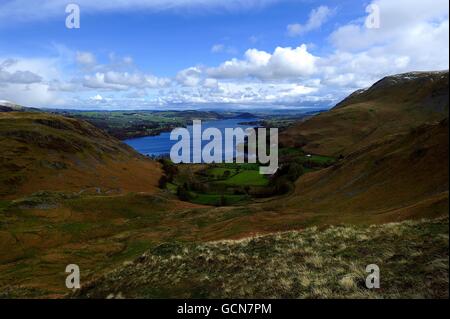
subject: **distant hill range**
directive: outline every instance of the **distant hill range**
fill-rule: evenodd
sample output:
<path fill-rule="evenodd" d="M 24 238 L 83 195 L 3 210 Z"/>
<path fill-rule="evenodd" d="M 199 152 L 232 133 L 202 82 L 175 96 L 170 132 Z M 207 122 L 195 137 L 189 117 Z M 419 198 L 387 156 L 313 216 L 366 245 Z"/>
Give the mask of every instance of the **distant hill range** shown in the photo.
<path fill-rule="evenodd" d="M 158 111 L 152 110 L 128 111 L 87 111 L 65 110 L 50 110 L 48 111 L 66 116 L 84 120 L 105 131 L 109 134 L 119 139 L 123 140 L 133 138 L 157 135 L 163 132 L 170 131 L 178 127 L 184 127 L 192 124 L 192 120 L 202 120 L 207 121 L 244 118 L 256 118 L 253 114 L 248 113 L 225 111 L 221 112 L 193 110 L 181 110 L 177 111 L 171 110 Z"/>

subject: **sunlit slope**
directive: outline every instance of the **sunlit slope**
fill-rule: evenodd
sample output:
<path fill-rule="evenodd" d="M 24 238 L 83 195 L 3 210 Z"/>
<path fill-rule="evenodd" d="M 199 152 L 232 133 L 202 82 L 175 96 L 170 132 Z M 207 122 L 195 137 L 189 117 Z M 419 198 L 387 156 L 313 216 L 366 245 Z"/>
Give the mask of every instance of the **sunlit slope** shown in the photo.
<path fill-rule="evenodd" d="M 370 89 L 357 91 L 329 111 L 316 116 L 307 121 L 298 124 L 287 130 L 281 137 L 283 144 L 294 146 L 301 146 L 307 151 L 318 154 L 335 156 L 346 155 L 389 135 L 403 132 L 427 122 L 440 120 L 448 116 L 449 98 L 448 70 L 444 72 L 416 72 L 386 77 L 375 84 Z"/>
<path fill-rule="evenodd" d="M 89 192 L 114 194 L 132 191 L 154 191 L 161 175 L 161 171 L 158 165 L 140 155 L 124 144 L 91 125 L 83 121 L 40 112 L 0 112 L 0 197 L 6 197 L 11 198 L 45 190 L 72 192 Z"/>

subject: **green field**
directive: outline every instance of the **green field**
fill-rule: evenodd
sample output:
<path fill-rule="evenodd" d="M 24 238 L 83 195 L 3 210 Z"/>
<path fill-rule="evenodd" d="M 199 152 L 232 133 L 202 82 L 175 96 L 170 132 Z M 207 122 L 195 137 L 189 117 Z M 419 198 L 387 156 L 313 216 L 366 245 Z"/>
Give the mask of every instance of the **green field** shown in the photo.
<path fill-rule="evenodd" d="M 182 200 L 202 205 L 223 206 L 228 206 L 247 201 L 252 198 L 251 192 L 260 189 L 269 185 L 269 178 L 259 173 L 259 166 L 255 164 L 246 164 L 226 163 L 228 164 L 196 165 L 186 165 L 178 166 L 178 170 L 171 182 L 167 183 L 165 187 L 170 193 L 175 194 Z"/>
<path fill-rule="evenodd" d="M 224 181 L 219 182 L 227 185 L 234 186 L 232 185 L 239 186 L 265 186 L 268 184 L 268 180 L 266 176 L 261 174 L 260 173 L 258 169 L 258 171 L 252 170 L 245 170 L 235 175 Z"/>
<path fill-rule="evenodd" d="M 230 176 L 235 175 L 237 171 L 235 170 L 237 169 L 232 168 L 214 167 L 216 168 L 212 168 L 206 171 L 206 174 L 215 178 L 219 178 L 224 177 L 227 171 L 229 172 Z"/>
<path fill-rule="evenodd" d="M 182 200 L 204 205 L 225 206 L 233 205 L 254 198 L 275 196 L 287 193 L 295 189 L 294 183 L 302 174 L 325 168 L 333 164 L 337 160 L 331 157 L 305 153 L 301 148 L 281 148 L 280 152 L 279 163 L 280 170 L 275 174 L 271 176 L 260 174 L 260 164 L 248 163 L 228 163 L 205 165 L 189 165 L 177 166 L 177 172 L 171 181 L 166 187 L 172 194 L 176 194 Z"/>
<path fill-rule="evenodd" d="M 337 159 L 326 156 L 307 154 L 300 148 L 281 148 L 280 152 L 279 163 L 280 170 L 275 174 L 271 176 L 260 174 L 260 164 L 248 163 L 227 163 L 198 166 L 192 165 L 177 166 L 178 171 L 171 182 L 166 184 L 166 189 L 175 194 L 182 200 L 204 205 L 225 206 L 237 204 L 249 199 L 281 195 L 291 191 L 295 188 L 294 182 L 303 174 L 321 169 L 332 165 Z"/>

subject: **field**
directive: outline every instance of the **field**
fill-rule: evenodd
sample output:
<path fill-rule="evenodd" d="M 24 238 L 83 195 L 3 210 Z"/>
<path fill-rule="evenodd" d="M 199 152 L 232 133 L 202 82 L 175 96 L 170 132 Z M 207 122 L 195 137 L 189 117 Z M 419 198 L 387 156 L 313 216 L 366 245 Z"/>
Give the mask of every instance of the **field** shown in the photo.
<path fill-rule="evenodd" d="M 259 170 L 245 170 L 243 171 L 238 173 L 225 180 L 220 182 L 230 186 L 265 186 L 268 184 L 268 180 L 265 176 L 260 174 Z"/>
<path fill-rule="evenodd" d="M 242 164 L 233 164 L 189 165 L 177 166 L 178 172 L 171 183 L 167 183 L 165 188 L 172 193 L 178 195 L 180 199 L 189 201 L 197 204 L 215 206 L 226 206 L 245 203 L 253 199 L 249 193 L 251 187 L 259 189 L 268 185 L 269 181 L 268 177 L 259 173 L 259 165 L 246 163 Z"/>
<path fill-rule="evenodd" d="M 246 163 L 232 163 L 192 165 L 179 165 L 175 167 L 170 161 L 164 160 L 165 166 L 171 173 L 170 181 L 163 187 L 173 194 L 177 194 L 179 199 L 202 205 L 225 206 L 248 203 L 257 198 L 266 198 L 291 192 L 294 188 L 293 182 L 304 173 L 312 172 L 329 166 L 337 161 L 334 157 L 306 154 L 301 149 L 287 148 L 281 148 L 279 159 L 281 168 L 276 175 L 270 176 L 260 174 L 260 164 Z"/>
<path fill-rule="evenodd" d="M 449 242 L 448 218 L 433 220 L 411 221 L 367 227 L 344 226 L 330 227 L 321 231 L 316 227 L 299 232 L 288 232 L 233 241 L 222 241 L 199 244 L 173 242 L 160 245 L 142 255 L 133 262 L 110 273 L 84 287 L 75 297 L 106 298 L 265 298 L 448 298 L 449 268 L 448 256 Z M 380 289 L 367 289 L 365 282 L 368 275 L 365 267 L 375 263 L 380 269 Z"/>

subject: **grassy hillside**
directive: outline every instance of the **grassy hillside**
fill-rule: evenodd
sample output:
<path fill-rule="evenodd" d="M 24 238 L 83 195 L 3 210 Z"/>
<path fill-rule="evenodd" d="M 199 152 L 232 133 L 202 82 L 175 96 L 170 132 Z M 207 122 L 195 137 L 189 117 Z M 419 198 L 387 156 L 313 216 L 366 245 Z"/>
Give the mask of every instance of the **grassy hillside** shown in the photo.
<path fill-rule="evenodd" d="M 320 231 L 316 228 L 310 228 L 300 232 L 289 232 L 235 241 L 222 241 L 199 244 L 167 243 L 156 247 L 132 262 L 83 287 L 75 296 L 79 298 L 288 298 L 448 298 L 448 259 L 449 239 L 448 218 L 436 220 L 413 221 L 369 227 L 339 226 Z M 380 269 L 380 289 L 370 290 L 365 287 L 366 267 L 370 264 L 377 264 Z"/>
<path fill-rule="evenodd" d="M 420 72 L 397 75 L 384 78 L 366 90 L 361 90 L 354 93 L 331 110 L 320 114 L 304 122 L 299 123 L 291 127 L 280 136 L 281 141 L 284 145 L 302 147 L 310 153 L 335 156 L 346 155 L 369 145 L 392 134 L 407 132 L 412 128 L 422 125 L 423 123 L 437 121 L 448 117 L 449 104 L 449 78 L 448 71 L 443 72 Z"/>
<path fill-rule="evenodd" d="M 127 260 L 135 258 L 146 250 L 160 243 L 184 236 L 185 240 L 194 240 L 195 226 L 187 219 L 182 219 L 186 210 L 197 208 L 195 205 L 172 200 L 160 195 L 153 195 L 145 193 L 118 195 L 79 195 L 59 193 L 42 192 L 24 198 L 0 201 L 0 297 L 59 297 L 68 292 L 65 286 L 65 267 L 72 263 L 78 264 L 82 270 L 83 281 L 103 273 Z"/>
<path fill-rule="evenodd" d="M 304 149 L 325 154 L 343 154 L 335 164 L 328 168 L 302 176 L 297 182 L 295 193 L 288 198 L 273 201 L 265 205 L 263 209 L 276 212 L 281 206 L 286 214 L 301 211 L 305 218 L 312 219 L 317 223 L 337 223 L 341 222 L 358 223 L 399 221 L 410 218 L 429 217 L 448 214 L 448 154 L 449 150 L 448 123 L 448 72 L 433 72 L 429 73 L 412 73 L 388 77 L 380 81 L 367 90 L 357 91 L 328 112 L 321 114 L 291 128 L 283 138 L 299 140 L 303 139 Z"/>
<path fill-rule="evenodd" d="M 289 198 L 267 204 L 266 208 L 272 210 L 281 205 L 286 212 L 293 211 L 311 212 L 315 218 L 321 218 L 329 223 L 344 222 L 381 222 L 401 220 L 409 218 L 430 217 L 442 214 L 448 214 L 448 158 L 449 150 L 448 123 L 447 119 L 437 123 L 423 125 L 406 133 L 389 137 L 351 154 L 331 167 L 320 171 L 304 175 L 297 181 L 295 193 Z"/>
<path fill-rule="evenodd" d="M 86 122 L 41 112 L 0 112 L 0 198 L 13 198 L 44 190 L 72 192 L 119 193 L 130 191 L 154 191 L 161 174 L 159 165 L 143 157 L 127 146 Z"/>

